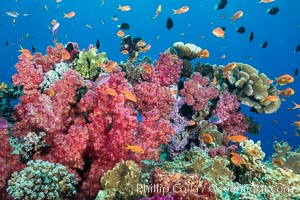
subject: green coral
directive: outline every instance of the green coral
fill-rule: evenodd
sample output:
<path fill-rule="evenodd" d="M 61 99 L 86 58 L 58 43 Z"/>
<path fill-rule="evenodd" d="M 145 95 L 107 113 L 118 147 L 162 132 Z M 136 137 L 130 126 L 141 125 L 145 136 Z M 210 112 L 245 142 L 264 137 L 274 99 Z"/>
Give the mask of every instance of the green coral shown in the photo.
<path fill-rule="evenodd" d="M 96 78 L 100 71 L 100 69 L 99 64 L 104 63 L 105 63 L 109 60 L 108 59 L 105 52 L 103 52 L 99 54 L 96 52 L 99 51 L 95 48 L 92 48 L 87 51 L 80 51 L 78 58 L 75 61 L 75 70 L 80 73 L 83 78 L 92 80 Z"/>
<path fill-rule="evenodd" d="M 30 161 L 27 163 L 27 167 L 18 173 L 14 172 L 8 183 L 7 193 L 11 195 L 14 200 L 47 200 L 62 199 L 72 197 L 76 192 L 75 186 L 78 185 L 74 174 L 67 172 L 66 168 L 62 165 L 40 160 Z"/>
<path fill-rule="evenodd" d="M 132 161 L 123 161 L 119 163 L 112 169 L 105 173 L 101 179 L 101 186 L 102 186 L 104 190 L 101 190 L 98 194 L 97 199 L 106 199 L 104 200 L 114 199 L 111 197 L 121 196 L 125 198 L 126 199 L 133 199 L 131 200 L 138 199 L 142 196 L 146 196 L 145 195 L 142 190 L 140 191 L 136 189 L 139 184 L 141 184 L 141 170 L 139 166 L 139 165 Z"/>

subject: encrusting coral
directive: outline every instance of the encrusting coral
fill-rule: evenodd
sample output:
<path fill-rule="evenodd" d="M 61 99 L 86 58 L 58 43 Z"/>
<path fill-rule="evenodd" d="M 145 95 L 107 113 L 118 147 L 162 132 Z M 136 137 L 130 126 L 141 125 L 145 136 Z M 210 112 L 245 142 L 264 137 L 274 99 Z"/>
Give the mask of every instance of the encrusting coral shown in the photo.
<path fill-rule="evenodd" d="M 101 185 L 103 188 L 103 190 L 100 190 L 96 199 L 107 199 L 109 193 L 109 198 L 119 196 L 119 198 L 131 199 L 133 200 L 146 195 L 144 190 L 140 189 L 137 189 L 140 184 L 141 186 L 141 170 L 138 164 L 133 161 L 127 160 L 128 161 L 123 161 L 119 163 L 111 170 L 110 170 L 103 175 L 101 179 Z"/>

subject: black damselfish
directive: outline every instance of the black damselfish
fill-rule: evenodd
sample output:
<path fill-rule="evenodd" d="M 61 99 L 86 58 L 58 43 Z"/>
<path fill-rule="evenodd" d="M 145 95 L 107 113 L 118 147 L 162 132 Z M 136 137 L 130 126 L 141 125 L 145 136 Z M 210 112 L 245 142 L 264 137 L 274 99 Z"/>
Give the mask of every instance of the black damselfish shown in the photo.
<path fill-rule="evenodd" d="M 70 42 L 69 42 L 66 47 L 66 49 L 70 54 L 74 49 L 74 47 L 72 43 Z"/>
<path fill-rule="evenodd" d="M 168 18 L 167 21 L 166 26 L 169 31 L 173 26 L 174 24 L 172 19 L 170 18 Z"/>
<path fill-rule="evenodd" d="M 261 48 L 266 48 L 268 44 L 268 43 L 269 42 L 265 41 L 261 44 Z"/>
<path fill-rule="evenodd" d="M 249 41 L 252 42 L 254 38 L 254 33 L 252 31 L 249 35 Z"/>
<path fill-rule="evenodd" d="M 275 6 L 267 10 L 267 13 L 271 15 L 276 15 L 279 11 L 279 7 L 277 6 Z"/>
<path fill-rule="evenodd" d="M 300 44 L 298 44 L 295 50 L 295 53 L 300 51 Z"/>
<path fill-rule="evenodd" d="M 227 0 L 220 0 L 218 5 L 215 6 L 215 9 L 221 9 L 225 8 L 225 7 L 227 4 Z"/>
<path fill-rule="evenodd" d="M 296 77 L 298 74 L 298 68 L 296 68 L 294 74 Z"/>
<path fill-rule="evenodd" d="M 118 28 L 124 30 L 128 30 L 130 27 L 128 23 L 120 23 L 122 24 L 118 25 Z"/>
<path fill-rule="evenodd" d="M 242 26 L 238 28 L 237 28 L 236 32 L 241 33 L 241 34 L 245 33 L 245 28 L 246 27 Z"/>
<path fill-rule="evenodd" d="M 98 39 L 96 42 L 96 48 L 99 49 L 100 47 L 100 41 Z"/>

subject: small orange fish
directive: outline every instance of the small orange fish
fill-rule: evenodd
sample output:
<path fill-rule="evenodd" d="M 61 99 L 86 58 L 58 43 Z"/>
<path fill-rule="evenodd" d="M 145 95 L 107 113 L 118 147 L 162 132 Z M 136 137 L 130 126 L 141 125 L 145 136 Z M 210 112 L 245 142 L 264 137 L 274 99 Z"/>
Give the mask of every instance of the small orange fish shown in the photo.
<path fill-rule="evenodd" d="M 121 49 L 121 53 L 125 55 L 129 53 L 128 50 L 124 50 L 126 49 L 122 50 Z"/>
<path fill-rule="evenodd" d="M 51 97 L 55 96 L 55 92 L 54 89 L 50 88 L 52 89 L 48 90 L 48 95 Z"/>
<path fill-rule="evenodd" d="M 51 21 L 51 25 L 55 25 L 57 23 L 56 19 L 54 19 Z"/>
<path fill-rule="evenodd" d="M 184 6 L 178 9 L 177 10 L 173 9 L 173 14 L 181 14 L 185 13 L 189 11 L 189 7 L 188 6 Z"/>
<path fill-rule="evenodd" d="M 216 76 L 214 74 L 213 81 L 213 85 L 216 86 L 218 84 Z"/>
<path fill-rule="evenodd" d="M 259 151 L 256 149 L 251 149 L 248 151 L 250 154 L 254 154 L 252 155 L 258 156 L 259 155 Z"/>
<path fill-rule="evenodd" d="M 22 49 L 18 50 L 18 51 L 23 53 L 26 57 L 30 59 L 31 57 L 32 59 L 32 55 L 30 51 L 31 50 L 25 49 L 23 49 L 21 45 L 20 48 Z"/>
<path fill-rule="evenodd" d="M 202 49 L 204 50 L 200 50 L 198 53 L 198 57 L 201 58 L 208 58 L 209 56 L 210 55 L 208 50 L 206 49 Z"/>
<path fill-rule="evenodd" d="M 135 146 L 127 144 L 126 150 L 127 149 L 128 149 L 133 152 L 137 154 L 144 154 L 144 152 L 143 148 L 139 146 Z"/>
<path fill-rule="evenodd" d="M 64 17 L 62 18 L 70 18 L 74 17 L 76 13 L 73 11 L 68 13 L 66 13 L 68 14 L 64 13 Z"/>
<path fill-rule="evenodd" d="M 233 164 L 237 166 L 242 167 L 241 165 L 246 163 L 245 162 L 243 158 L 237 153 L 231 153 L 231 157 L 232 156 L 230 159 Z"/>
<path fill-rule="evenodd" d="M 3 81 L 0 86 L 0 89 L 3 90 L 5 89 L 5 83 Z"/>
<path fill-rule="evenodd" d="M 114 16 L 110 18 L 112 19 L 110 20 L 114 21 L 118 21 L 118 17 Z"/>
<path fill-rule="evenodd" d="M 290 109 L 300 109 L 300 104 L 298 104 L 293 101 L 292 102 L 295 106 L 292 108 Z"/>
<path fill-rule="evenodd" d="M 125 35 L 124 31 L 120 30 L 117 32 L 117 36 L 121 38 L 123 38 Z"/>
<path fill-rule="evenodd" d="M 131 9 L 131 7 L 127 5 L 125 6 L 121 6 L 120 3 L 117 9 L 121 10 L 122 11 L 130 11 Z"/>
<path fill-rule="evenodd" d="M 249 139 L 248 138 L 248 137 L 241 135 L 236 135 L 232 136 L 229 136 L 228 139 L 229 141 L 236 142 L 243 142 Z"/>
<path fill-rule="evenodd" d="M 227 79 L 231 74 L 231 71 L 225 71 L 227 72 L 223 72 L 223 79 Z"/>
<path fill-rule="evenodd" d="M 235 62 L 231 62 L 233 63 L 229 63 L 223 68 L 223 72 L 227 72 L 232 70 L 236 68 L 237 67 L 237 63 Z"/>
<path fill-rule="evenodd" d="M 162 8 L 161 4 L 159 4 L 156 10 L 155 14 L 156 15 L 152 17 L 153 19 L 157 18 L 160 13 L 161 13 L 162 9 Z"/>
<path fill-rule="evenodd" d="M 294 82 L 294 80 L 293 76 L 292 76 L 288 74 L 285 74 L 277 78 L 276 79 L 276 85 L 280 85 L 281 86 Z"/>
<path fill-rule="evenodd" d="M 136 46 L 139 48 L 142 48 L 146 46 L 146 45 L 145 41 L 141 40 L 138 41 Z"/>
<path fill-rule="evenodd" d="M 261 0 L 257 3 L 267 3 L 274 2 L 276 0 Z"/>
<path fill-rule="evenodd" d="M 216 28 L 212 31 L 213 35 L 217 36 L 215 37 L 220 37 L 220 38 L 224 39 L 225 35 L 225 34 L 224 30 L 219 27 Z"/>
<path fill-rule="evenodd" d="M 273 163 L 279 166 L 283 166 L 284 165 L 284 161 L 282 159 L 278 158 L 273 158 L 272 160 L 272 164 Z"/>
<path fill-rule="evenodd" d="M 231 21 L 234 21 L 242 17 L 244 13 L 242 12 L 244 11 L 238 11 L 235 13 L 234 14 L 231 18 Z"/>
<path fill-rule="evenodd" d="M 117 93 L 114 89 L 110 88 L 108 88 L 105 90 L 109 95 L 114 96 L 118 95 L 117 94 Z"/>
<path fill-rule="evenodd" d="M 117 62 L 115 62 L 109 61 L 104 69 L 105 72 L 112 72 L 115 67 L 117 66 Z"/>
<path fill-rule="evenodd" d="M 152 45 L 148 44 L 143 48 L 142 47 L 141 52 L 145 53 L 146 52 L 150 50 L 151 46 Z"/>
<path fill-rule="evenodd" d="M 270 96 L 265 97 L 260 100 L 261 103 L 266 102 L 275 102 L 279 100 L 279 97 L 277 96 L 272 95 Z"/>
<path fill-rule="evenodd" d="M 188 123 L 189 126 L 193 126 L 197 123 L 193 120 L 189 120 Z"/>
<path fill-rule="evenodd" d="M 291 88 L 287 88 L 281 91 L 279 89 L 278 92 L 279 94 L 287 97 L 287 96 L 291 96 L 295 94 L 295 91 Z"/>
<path fill-rule="evenodd" d="M 136 102 L 136 96 L 132 93 L 128 91 L 123 91 L 123 95 L 124 94 L 126 99 L 131 101 Z"/>
<path fill-rule="evenodd" d="M 212 143 L 214 139 L 213 138 L 211 135 L 211 134 L 208 133 L 204 133 L 201 138 L 203 142 L 204 142 L 208 144 Z"/>
<path fill-rule="evenodd" d="M 270 79 L 267 80 L 263 83 L 266 85 L 272 84 L 274 81 Z"/>
<path fill-rule="evenodd" d="M 62 53 L 62 58 L 65 60 L 69 60 L 71 57 L 70 53 L 65 49 L 64 49 Z"/>
<path fill-rule="evenodd" d="M 151 65 L 147 63 L 144 63 L 143 66 L 143 70 L 148 74 L 152 74 L 153 70 Z"/>
<path fill-rule="evenodd" d="M 300 121 L 294 121 L 292 125 L 294 125 L 298 127 L 300 127 Z"/>

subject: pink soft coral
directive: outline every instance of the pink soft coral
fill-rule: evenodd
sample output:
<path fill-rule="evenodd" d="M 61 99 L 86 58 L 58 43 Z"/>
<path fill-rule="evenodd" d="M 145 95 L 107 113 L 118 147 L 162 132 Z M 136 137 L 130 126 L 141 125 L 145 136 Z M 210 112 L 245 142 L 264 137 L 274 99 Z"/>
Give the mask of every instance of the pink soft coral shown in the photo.
<path fill-rule="evenodd" d="M 215 110 L 213 110 L 213 116 L 217 116 L 221 119 L 221 123 L 217 125 L 222 128 L 223 132 L 225 132 L 223 138 L 223 144 L 224 142 L 228 145 L 227 138 L 228 136 L 239 135 L 243 135 L 247 132 L 249 125 L 246 121 L 246 117 L 240 112 L 238 112 L 240 104 L 239 103 L 236 96 L 234 95 L 230 95 L 227 91 L 219 96 L 220 99 L 217 103 Z"/>
<path fill-rule="evenodd" d="M 194 111 L 199 111 L 208 107 L 208 102 L 209 100 L 217 98 L 218 94 L 218 92 L 216 88 L 212 85 L 208 86 L 209 81 L 208 77 L 202 77 L 201 73 L 195 72 L 191 75 L 191 79 L 185 81 L 184 83 L 184 87 L 180 92 L 180 93 L 184 98 L 185 103 L 190 106 L 192 106 Z"/>

